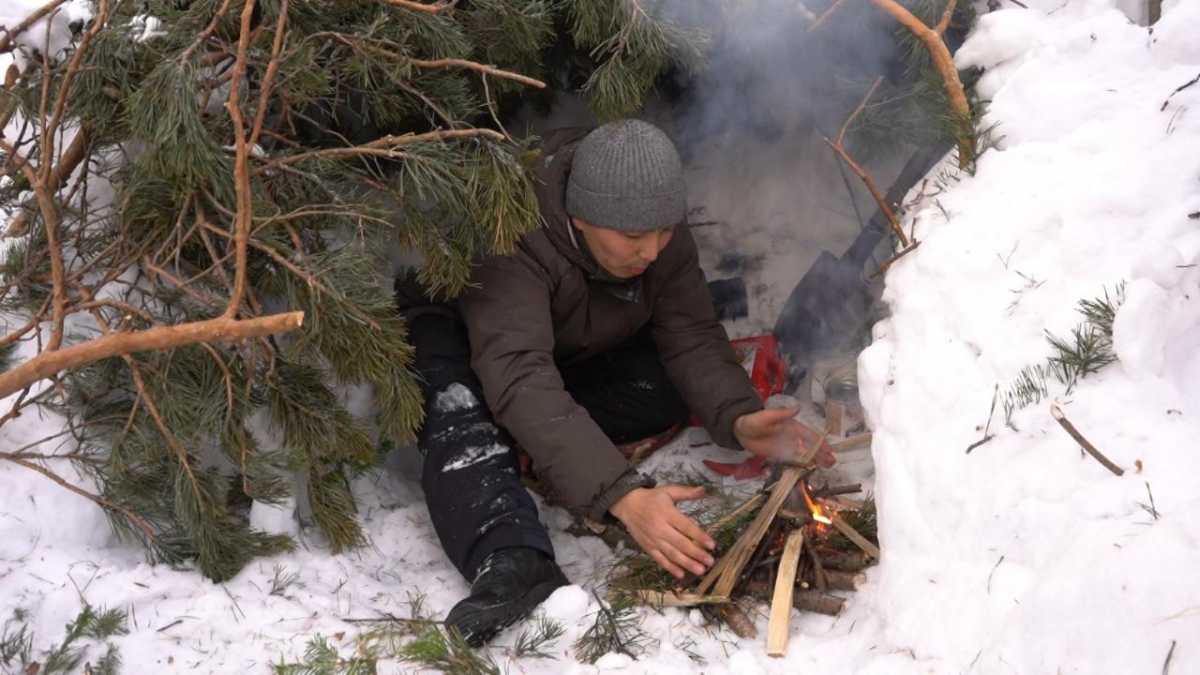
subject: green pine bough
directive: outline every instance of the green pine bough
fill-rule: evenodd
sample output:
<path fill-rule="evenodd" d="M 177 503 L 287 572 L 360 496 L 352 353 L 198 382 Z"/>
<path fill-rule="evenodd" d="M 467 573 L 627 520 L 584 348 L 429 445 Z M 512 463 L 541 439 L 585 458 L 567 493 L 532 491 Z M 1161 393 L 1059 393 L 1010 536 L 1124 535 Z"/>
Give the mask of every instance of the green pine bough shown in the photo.
<path fill-rule="evenodd" d="M 92 484 L 68 488 L 105 509 L 118 533 L 144 544 L 154 560 L 194 563 L 208 578 L 227 580 L 253 558 L 290 549 L 291 538 L 250 528 L 249 502 L 283 503 L 303 483 L 306 509 L 334 552 L 363 543 L 351 486 L 354 475 L 377 465 L 382 449 L 411 442 L 422 419 L 422 395 L 409 369 L 413 355 L 391 297 L 389 250 L 406 247 L 422 254 L 422 280 L 444 298 L 462 291 L 477 257 L 508 251 L 540 222 L 528 166 L 537 158 L 532 141 L 512 140 L 500 119 L 530 102 L 543 106 L 555 92 L 544 81 L 581 90 L 601 119 L 635 111 L 663 71 L 697 61 L 696 39 L 631 0 L 571 4 L 545 0 L 475 0 L 469 4 L 378 1 L 323 4 L 282 0 L 97 0 L 94 17 L 66 51 L 45 60 L 22 47 L 0 90 L 0 117 L 19 132 L 0 141 L 0 207 L 14 216 L 1 226 L 9 239 L 0 260 L 0 312 L 9 318 L 0 339 L 0 362 L 15 394 L 0 424 L 37 407 L 56 411 L 68 432 L 0 457 L 68 487 L 59 474 L 68 462 L 87 473 Z M 375 407 L 369 414 L 348 409 L 340 392 L 353 384 L 371 387 Z M 283 316 L 288 325 L 250 334 L 229 329 Z M 0 44 L 1 53 L 33 40 L 20 23 Z"/>

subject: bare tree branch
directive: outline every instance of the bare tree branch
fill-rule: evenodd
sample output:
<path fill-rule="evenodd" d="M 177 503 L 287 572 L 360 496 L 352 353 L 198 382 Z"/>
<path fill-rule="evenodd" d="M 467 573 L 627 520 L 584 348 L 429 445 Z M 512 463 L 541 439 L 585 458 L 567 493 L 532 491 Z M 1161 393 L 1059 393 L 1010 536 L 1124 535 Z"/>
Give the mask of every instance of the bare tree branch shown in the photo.
<path fill-rule="evenodd" d="M 299 328 L 303 324 L 304 312 L 295 311 L 251 319 L 237 320 L 224 317 L 169 326 L 160 326 L 140 331 L 126 331 L 116 332 L 54 351 L 44 351 L 37 356 L 11 369 L 0 374 L 0 399 L 5 397 L 33 383 L 67 369 L 76 368 L 102 359 L 142 351 L 169 349 L 201 342 L 233 341 L 285 332 Z"/>

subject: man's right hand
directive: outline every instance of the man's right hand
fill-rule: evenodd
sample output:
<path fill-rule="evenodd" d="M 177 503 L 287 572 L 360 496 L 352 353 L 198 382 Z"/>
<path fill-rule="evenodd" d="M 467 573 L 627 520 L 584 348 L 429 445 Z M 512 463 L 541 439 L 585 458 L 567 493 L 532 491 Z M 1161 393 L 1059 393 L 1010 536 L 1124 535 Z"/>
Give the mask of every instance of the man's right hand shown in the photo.
<path fill-rule="evenodd" d="M 626 494 L 608 510 L 623 523 L 636 542 L 661 567 L 678 579 L 684 576 L 685 570 L 697 575 L 703 574 L 715 561 L 710 553 L 715 547 L 715 542 L 695 521 L 684 514 L 676 506 L 677 502 L 697 499 L 704 496 L 704 488 L 676 485 L 666 485 L 653 488 L 638 488 Z"/>

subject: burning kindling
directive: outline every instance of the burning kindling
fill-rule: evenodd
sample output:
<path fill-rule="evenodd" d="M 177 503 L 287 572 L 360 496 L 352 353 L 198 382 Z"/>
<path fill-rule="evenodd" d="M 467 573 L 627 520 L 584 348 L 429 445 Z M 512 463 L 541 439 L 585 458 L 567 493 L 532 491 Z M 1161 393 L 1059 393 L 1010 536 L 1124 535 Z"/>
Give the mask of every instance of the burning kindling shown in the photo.
<path fill-rule="evenodd" d="M 836 616 L 845 604 L 845 594 L 856 590 L 865 581 L 864 569 L 876 562 L 880 554 L 875 535 L 875 513 L 873 499 L 857 502 L 836 496 L 862 491 L 859 485 L 821 485 L 814 482 L 815 469 L 779 463 L 759 491 L 733 509 L 710 520 L 708 531 L 718 543 L 718 560 L 703 578 L 676 580 L 654 569 L 652 562 L 636 557 L 626 560 L 612 581 L 613 592 L 630 594 L 643 603 L 659 607 L 699 607 L 710 620 L 722 623 L 742 637 L 754 637 L 758 632 L 741 608 L 750 603 L 769 602 L 767 653 L 781 657 L 786 649 L 792 609 Z"/>

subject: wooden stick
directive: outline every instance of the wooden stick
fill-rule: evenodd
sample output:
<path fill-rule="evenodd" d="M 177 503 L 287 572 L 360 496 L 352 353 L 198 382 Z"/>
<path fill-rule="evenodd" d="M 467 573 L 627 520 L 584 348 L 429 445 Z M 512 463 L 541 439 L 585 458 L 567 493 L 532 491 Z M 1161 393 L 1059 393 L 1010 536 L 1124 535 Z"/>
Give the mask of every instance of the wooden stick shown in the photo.
<path fill-rule="evenodd" d="M 782 555 L 776 580 L 768 625 L 767 654 L 773 657 L 781 657 L 785 654 L 790 631 L 790 621 L 797 568 L 804 541 L 803 530 L 798 528 L 794 530 L 788 535 Z"/>
<path fill-rule="evenodd" d="M 838 615 L 844 606 L 845 599 L 816 591 L 799 590 L 794 593 L 793 603 L 796 608 L 802 610 L 832 616 Z"/>
<path fill-rule="evenodd" d="M 844 420 L 846 409 L 845 404 L 839 401 L 831 401 L 826 401 L 825 408 L 825 419 L 826 423 L 825 430 L 828 435 L 835 436 L 841 436 L 843 433 Z"/>
<path fill-rule="evenodd" d="M 754 520 L 729 550 L 701 581 L 696 590 L 700 594 L 706 594 L 711 587 L 714 595 L 729 596 L 744 566 L 754 552 L 786 498 L 802 475 L 802 469 L 794 467 L 789 467 L 783 471 L 766 502 Z"/>
<path fill-rule="evenodd" d="M 1052 417 L 1066 430 L 1079 445 L 1106 468 L 1117 476 L 1122 476 L 1124 471 L 1104 455 L 1076 429 L 1072 423 L 1068 420 L 1057 402 L 1052 402 L 1050 409 Z"/>
<path fill-rule="evenodd" d="M 656 607 L 688 607 L 707 604 L 720 604 L 729 602 L 729 598 L 720 596 L 708 595 L 671 591 L 661 591 L 649 589 L 644 589 L 636 591 L 636 597 L 643 603 Z"/>
<path fill-rule="evenodd" d="M 869 445 L 872 440 L 872 434 L 867 432 L 848 437 L 843 440 L 834 442 L 830 444 L 835 452 L 840 452 L 856 448 L 863 445 Z"/>
<path fill-rule="evenodd" d="M 842 485 L 826 486 L 819 489 L 815 489 L 811 491 L 810 496 L 814 498 L 823 498 L 840 495 L 857 493 L 862 491 L 862 484 L 860 483 Z"/>
<path fill-rule="evenodd" d="M 822 563 L 828 574 L 830 570 L 845 572 L 857 572 L 871 566 L 871 559 L 862 553 L 854 552 L 828 551 L 822 550 L 821 555 Z"/>
<path fill-rule="evenodd" d="M 834 526 L 845 536 L 865 553 L 877 559 L 881 558 L 879 548 L 864 537 L 851 526 L 843 520 L 837 512 L 830 514 L 830 518 Z"/>
<path fill-rule="evenodd" d="M 201 342 L 230 341 L 257 337 L 294 330 L 302 325 L 304 312 L 296 311 L 251 319 L 239 320 L 220 318 L 167 326 L 160 326 L 141 331 L 116 332 L 51 352 L 44 352 L 0 374 L 0 399 L 63 370 L 77 367 L 106 358 L 142 351 L 169 349 Z"/>
<path fill-rule="evenodd" d="M 866 575 L 860 572 L 851 572 L 828 570 L 824 574 L 829 587 L 834 590 L 849 591 L 857 591 L 866 581 Z"/>
<path fill-rule="evenodd" d="M 762 493 L 756 493 L 729 513 L 719 519 L 707 528 L 710 535 L 718 531 L 727 524 L 750 510 L 754 509 L 766 499 L 766 495 Z"/>
<path fill-rule="evenodd" d="M 744 639 L 753 639 L 757 637 L 757 630 L 753 623 L 739 607 L 732 603 L 717 605 L 717 613 L 720 618 L 735 634 Z"/>

